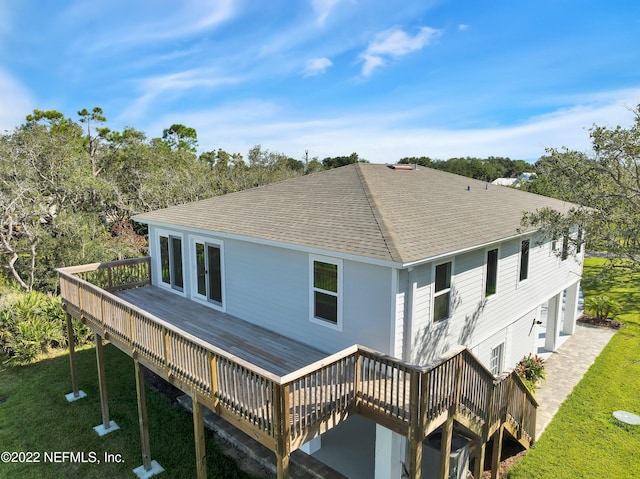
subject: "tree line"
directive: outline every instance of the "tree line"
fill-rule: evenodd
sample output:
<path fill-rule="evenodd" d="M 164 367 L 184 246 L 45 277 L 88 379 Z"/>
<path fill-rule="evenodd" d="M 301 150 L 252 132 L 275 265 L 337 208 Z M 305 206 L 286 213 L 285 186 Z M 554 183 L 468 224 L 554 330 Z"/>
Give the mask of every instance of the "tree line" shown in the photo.
<path fill-rule="evenodd" d="M 240 190 L 304 174 L 324 167 L 317 160 L 310 165 L 256 145 L 249 152 L 246 162 L 239 153 L 229 153 L 221 149 L 196 155 L 197 132 L 183 125 L 172 125 L 164 130 L 161 138 L 148 138 L 146 134 L 132 127 L 114 131 L 105 126 L 106 119 L 101 108 L 79 111 L 75 121 L 56 111 L 34 110 L 22 125 L 0 136 L 0 257 L 3 280 L 13 282 L 25 290 L 55 291 L 58 286 L 54 268 L 143 254 L 146 250 L 146 241 L 130 221 L 131 215 Z"/>
<path fill-rule="evenodd" d="M 151 138 L 131 126 L 119 131 L 108 129 L 102 108 L 96 107 L 91 110 L 82 109 L 74 121 L 58 111 L 34 110 L 21 125 L 0 135 L 0 281 L 11 281 L 24 290 L 57 291 L 57 280 L 54 270 L 58 267 L 122 258 L 146 253 L 145 231 L 129 220 L 135 214 L 241 190 L 322 170 L 367 161 L 355 153 L 337 157 L 297 159 L 254 145 L 245 156 L 220 149 L 197 153 L 197 131 L 177 123 L 163 130 L 162 138 Z M 590 132 L 594 150 L 591 154 L 563 149 L 550 149 L 535 165 L 505 157 L 432 159 L 426 156 L 401 158 L 397 163 L 416 164 L 487 181 L 500 177 L 516 177 L 524 172 L 534 171 L 539 175 L 534 181 L 523 186 L 526 190 L 570 201 L 589 208 L 573 208 L 561 218 L 548 210 L 527 215 L 525 222 L 539 226 L 551 236 L 557 236 L 571 224 L 584 225 L 591 246 L 628 258 L 638 264 L 640 220 L 640 163 L 640 110 L 634 109 L 635 121 L 629 129 L 594 126 Z"/>

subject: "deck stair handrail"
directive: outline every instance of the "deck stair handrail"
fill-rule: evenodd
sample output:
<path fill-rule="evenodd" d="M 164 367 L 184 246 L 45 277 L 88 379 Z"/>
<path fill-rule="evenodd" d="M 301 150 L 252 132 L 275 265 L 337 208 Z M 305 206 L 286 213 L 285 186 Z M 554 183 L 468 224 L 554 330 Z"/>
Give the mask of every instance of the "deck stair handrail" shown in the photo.
<path fill-rule="evenodd" d="M 418 366 L 359 345 L 354 345 L 289 374 L 279 376 L 211 344 L 112 294 L 121 290 L 151 285 L 151 261 L 146 258 L 92 264 L 59 269 L 62 300 L 68 313 L 82 320 L 93 330 L 158 374 L 184 391 L 196 394 L 199 401 L 277 453 L 288 453 L 356 413 L 363 415 L 399 433 L 421 441 L 451 416 L 485 440 L 502 425 L 524 444 L 531 443 L 535 435 L 535 415 L 537 402 L 515 372 L 497 379 L 466 347 L 454 348 L 432 365 Z"/>

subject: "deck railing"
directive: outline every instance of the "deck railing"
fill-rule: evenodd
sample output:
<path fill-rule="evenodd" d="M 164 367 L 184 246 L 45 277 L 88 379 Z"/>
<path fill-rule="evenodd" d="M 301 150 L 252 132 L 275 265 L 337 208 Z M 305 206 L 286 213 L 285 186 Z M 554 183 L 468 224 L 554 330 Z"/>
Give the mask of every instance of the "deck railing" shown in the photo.
<path fill-rule="evenodd" d="M 514 373 L 498 381 L 468 350 L 459 348 L 432 365 L 422 367 L 410 364 L 358 345 L 353 346 L 290 374 L 281 377 L 239 358 L 196 337 L 116 296 L 112 292 L 151 285 L 149 257 L 59 269 L 61 292 L 67 312 L 81 319 L 96 332 L 155 372 L 187 392 L 196 395 L 202 403 L 250 434 L 272 450 L 291 451 L 357 412 L 407 436 L 412 426 L 422 439 L 452 414 L 465 419 L 465 425 L 483 436 L 491 435 L 499 425 L 508 423 L 511 430 L 528 440 L 535 438 L 535 399 Z"/>

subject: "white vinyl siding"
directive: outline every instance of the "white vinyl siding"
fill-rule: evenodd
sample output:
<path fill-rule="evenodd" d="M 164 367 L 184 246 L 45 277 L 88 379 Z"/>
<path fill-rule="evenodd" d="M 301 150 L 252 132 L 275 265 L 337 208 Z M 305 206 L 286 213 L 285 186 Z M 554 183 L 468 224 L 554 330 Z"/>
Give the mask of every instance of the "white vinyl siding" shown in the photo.
<path fill-rule="evenodd" d="M 535 339 L 538 329 L 534 322 L 536 309 L 551 297 L 576 282 L 582 271 L 582 258 L 575 259 L 571 256 L 565 261 L 560 261 L 556 255 L 549 255 L 550 246 L 549 242 L 540 243 L 540 239 L 534 236 L 530 237 L 528 280 L 524 283 L 519 282 L 521 251 L 521 241 L 516 239 L 455 256 L 453 263 L 451 301 L 451 312 L 448 320 L 434 323 L 430 320 L 430 312 L 433 308 L 431 295 L 427 293 L 427 288 L 433 288 L 432 275 L 435 269 L 432 265 L 415 267 L 407 287 L 413 290 L 413 316 L 410 322 L 409 359 L 420 364 L 433 360 L 453 346 L 461 344 L 474 349 L 480 345 L 479 356 L 488 367 L 491 349 L 501 342 L 505 342 L 505 367 L 510 367 L 521 358 L 525 351 L 534 352 Z M 486 251 L 498 248 L 498 272 L 496 280 L 497 294 L 489 298 L 485 297 L 486 265 Z"/>

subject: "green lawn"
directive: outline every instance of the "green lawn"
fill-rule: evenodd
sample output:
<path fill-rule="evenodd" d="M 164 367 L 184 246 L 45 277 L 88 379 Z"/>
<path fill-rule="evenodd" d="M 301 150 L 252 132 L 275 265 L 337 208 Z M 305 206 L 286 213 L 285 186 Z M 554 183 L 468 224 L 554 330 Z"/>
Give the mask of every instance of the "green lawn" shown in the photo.
<path fill-rule="evenodd" d="M 0 402 L 0 432 L 0 451 L 29 452 L 40 453 L 39 463 L 0 463 L 0 478 L 18 479 L 23 478 L 106 478 L 135 477 L 131 470 L 142 465 L 133 362 L 129 357 L 109 344 L 105 349 L 108 388 L 111 417 L 122 429 L 100 438 L 92 428 L 102 422 L 94 348 L 86 348 L 78 352 L 78 367 L 81 387 L 89 396 L 74 403 L 68 403 L 63 395 L 71 391 L 68 355 L 62 351 L 32 365 L 12 368 L 0 366 Z M 147 400 L 152 458 L 158 461 L 167 471 L 158 477 L 173 478 L 195 477 L 195 459 L 192 418 L 180 408 L 172 404 L 165 398 L 147 389 Z M 208 478 L 247 478 L 251 477 L 239 470 L 234 461 L 223 455 L 207 431 L 207 454 Z M 101 463 L 45 462 L 45 452 L 93 452 Z M 104 453 L 122 456 L 123 463 L 104 463 Z"/>
<path fill-rule="evenodd" d="M 589 282 L 599 270 L 603 260 L 591 258 L 586 260 L 583 284 L 585 296 L 606 293 L 621 303 L 623 313 L 617 318 L 627 324 L 613 338 L 584 377 L 564 403 L 535 446 L 506 476 L 511 479 L 562 478 L 600 479 L 605 478 L 617 479 L 640 478 L 640 426 L 626 426 L 612 417 L 612 412 L 620 409 L 640 414 L 640 274 L 620 276 L 615 280 Z"/>

